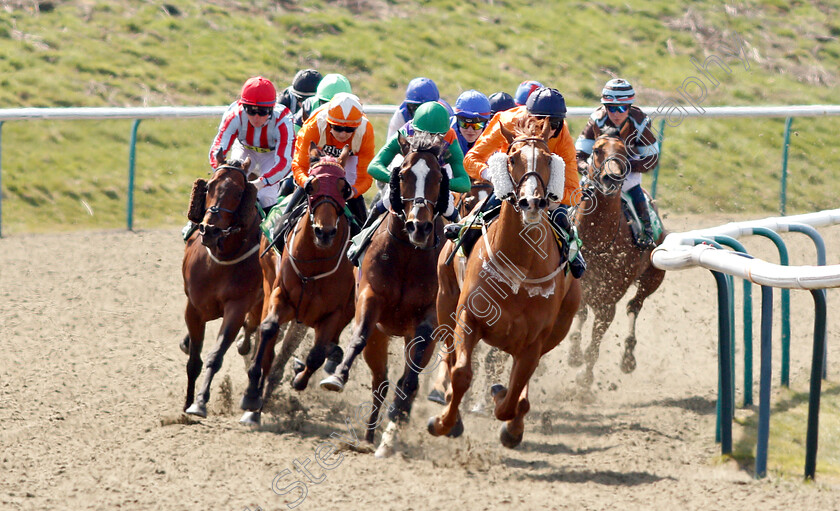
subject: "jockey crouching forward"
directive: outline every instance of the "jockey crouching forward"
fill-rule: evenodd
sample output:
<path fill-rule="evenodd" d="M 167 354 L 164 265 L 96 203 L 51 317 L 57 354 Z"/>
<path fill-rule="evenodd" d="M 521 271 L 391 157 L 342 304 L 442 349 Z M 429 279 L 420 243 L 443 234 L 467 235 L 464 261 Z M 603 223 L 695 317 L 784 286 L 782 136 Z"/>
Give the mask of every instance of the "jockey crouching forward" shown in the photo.
<path fill-rule="evenodd" d="M 341 92 L 335 95 L 331 101 L 314 112 L 303 125 L 296 140 L 292 169 L 297 186 L 278 224 L 282 227 L 286 224 L 292 212 L 305 198 L 304 186 L 309 177 L 310 158 L 309 149 L 312 143 L 329 155 L 337 157 L 345 146 L 349 145 L 351 152 L 344 168 L 346 180 L 351 187 L 353 195 L 345 204 L 355 218 L 351 225 L 352 232 L 358 232 L 366 217 L 366 209 L 362 194 L 368 190 L 372 181 L 367 169 L 374 155 L 375 148 L 373 127 L 364 114 L 361 104 L 355 95 Z M 283 242 L 282 236 L 276 243 L 278 250 L 282 252 Z"/>
<path fill-rule="evenodd" d="M 651 223 L 650 215 L 641 185 L 641 174 L 655 167 L 658 161 L 659 149 L 657 141 L 650 128 L 651 122 L 647 115 L 639 108 L 633 105 L 635 93 L 632 84 L 621 78 L 611 80 L 604 86 L 601 99 L 602 106 L 595 110 L 575 143 L 579 172 L 584 173 L 588 166 L 595 141 L 608 128 L 615 128 L 620 133 L 627 123 L 631 124 L 631 129 L 623 141 L 630 157 L 630 165 L 629 172 L 622 184 L 622 191 L 630 195 L 634 207 L 642 223 L 643 232 L 638 241 L 642 248 L 652 248 L 656 246 Z"/>
<path fill-rule="evenodd" d="M 384 145 L 371 163 L 369 170 L 370 176 L 387 185 L 390 180 L 392 169 L 402 161 L 400 138 L 419 136 L 439 137 L 443 144 L 440 158 L 442 170 L 451 173 L 449 182 L 450 192 L 466 192 L 470 190 L 470 180 L 464 169 L 463 162 L 463 154 L 457 141 L 455 131 L 449 127 L 449 114 L 441 104 L 436 102 L 427 102 L 418 107 L 412 120 L 404 124 Z M 372 225 L 375 220 L 389 209 L 389 194 L 385 193 L 382 198 L 371 209 L 365 227 Z M 450 204 L 443 217 L 451 221 L 457 221 L 458 215 L 454 205 L 454 199 L 450 193 Z"/>
<path fill-rule="evenodd" d="M 563 196 L 559 202 L 553 200 L 549 206 L 549 219 L 558 232 L 572 233 L 571 224 L 568 217 L 568 208 L 579 200 L 580 188 L 575 157 L 575 148 L 567 125 L 565 121 L 566 109 L 565 100 L 560 92 L 552 88 L 543 87 L 537 89 L 528 96 L 526 105 L 500 112 L 495 115 L 473 147 L 465 156 L 464 167 L 471 178 L 489 180 L 486 175 L 488 158 L 497 151 L 507 152 L 509 145 L 501 130 L 502 125 L 508 131 L 513 132 L 519 118 L 529 116 L 550 118 L 552 131 L 547 144 L 550 151 L 563 159 L 565 164 L 565 180 Z M 586 269 L 586 265 L 580 250 L 576 258 L 570 262 L 569 269 L 576 278 L 580 278 Z M 561 264 L 568 259 L 569 242 L 563 242 L 561 249 Z M 502 203 L 494 194 L 488 200 L 487 205 Z"/>

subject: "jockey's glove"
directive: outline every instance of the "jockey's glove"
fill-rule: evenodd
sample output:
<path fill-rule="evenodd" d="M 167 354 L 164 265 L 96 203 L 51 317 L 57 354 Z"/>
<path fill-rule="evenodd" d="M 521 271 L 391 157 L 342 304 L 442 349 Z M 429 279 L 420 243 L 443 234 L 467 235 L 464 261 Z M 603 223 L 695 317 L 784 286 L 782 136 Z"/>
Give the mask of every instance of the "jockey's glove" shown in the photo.
<path fill-rule="evenodd" d="M 265 181 L 261 178 L 258 178 L 250 182 L 249 180 L 250 184 L 254 185 L 257 190 L 259 190 L 263 189 L 266 185 Z"/>

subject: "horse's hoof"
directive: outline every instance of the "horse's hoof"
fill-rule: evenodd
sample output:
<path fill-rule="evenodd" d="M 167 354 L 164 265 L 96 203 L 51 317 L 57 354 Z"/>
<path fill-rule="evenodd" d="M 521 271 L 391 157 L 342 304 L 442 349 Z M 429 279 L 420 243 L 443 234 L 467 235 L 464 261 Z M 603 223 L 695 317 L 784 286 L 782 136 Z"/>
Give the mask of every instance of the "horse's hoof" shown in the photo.
<path fill-rule="evenodd" d="M 186 414 L 198 416 L 206 419 L 207 413 L 206 406 L 202 403 L 195 401 L 192 405 L 185 410 Z"/>
<path fill-rule="evenodd" d="M 332 374 L 320 382 L 320 387 L 325 390 L 336 392 L 342 392 L 344 388 L 344 382 L 338 375 Z"/>
<path fill-rule="evenodd" d="M 436 428 L 436 423 L 437 417 L 435 416 L 431 416 L 428 420 L 427 425 L 427 429 L 429 433 L 433 436 L 439 436 L 439 435 Z"/>
<path fill-rule="evenodd" d="M 263 404 L 262 399 L 258 396 L 251 397 L 247 394 L 242 397 L 240 404 L 240 408 L 243 410 L 257 412 L 261 410 Z"/>
<path fill-rule="evenodd" d="M 303 391 L 307 386 L 308 382 L 308 378 L 303 377 L 304 374 L 302 370 L 298 372 L 292 380 L 291 384 L 293 388 L 297 391 Z"/>
<path fill-rule="evenodd" d="M 326 374 L 330 375 L 334 374 L 338 366 L 342 361 L 344 357 L 344 353 L 341 347 L 336 344 L 333 348 L 331 352 L 327 358 L 323 369 Z"/>
<path fill-rule="evenodd" d="M 293 374 L 296 375 L 305 370 L 306 365 L 305 364 L 305 363 L 296 357 L 293 357 L 293 367 L 292 365 Z"/>
<path fill-rule="evenodd" d="M 374 456 L 379 459 L 388 458 L 394 455 L 395 450 L 392 446 L 383 444 L 378 447 L 375 452 Z"/>
<path fill-rule="evenodd" d="M 246 411 L 242 416 L 239 422 L 244 425 L 251 426 L 260 426 L 260 420 L 261 412 Z"/>
<path fill-rule="evenodd" d="M 446 402 L 445 397 L 443 393 L 436 389 L 433 389 L 429 394 L 427 398 L 428 400 L 445 406 Z"/>
<path fill-rule="evenodd" d="M 500 431 L 500 441 L 504 447 L 512 449 L 518 446 L 521 442 L 524 436 L 524 432 L 517 436 L 511 435 L 508 431 L 507 424 L 502 424 Z"/>
<path fill-rule="evenodd" d="M 248 355 L 251 349 L 251 341 L 250 336 L 245 335 L 237 343 L 237 350 L 240 355 L 244 356 Z"/>
<path fill-rule="evenodd" d="M 189 335 L 186 335 L 181 341 L 179 345 L 179 346 L 181 350 L 184 354 L 189 354 Z"/>
<path fill-rule="evenodd" d="M 503 391 L 506 391 L 506 389 L 503 385 L 499 384 L 495 384 L 491 386 L 490 391 L 491 396 L 495 399 L 496 395 Z"/>
<path fill-rule="evenodd" d="M 621 367 L 622 372 L 626 373 L 630 373 L 634 371 L 636 367 L 636 360 L 633 354 L 627 353 L 623 358 L 622 362 Z"/>
<path fill-rule="evenodd" d="M 459 416 L 456 423 L 449 432 L 445 436 L 452 438 L 458 438 L 463 434 L 464 430 L 464 426 L 460 416 Z"/>

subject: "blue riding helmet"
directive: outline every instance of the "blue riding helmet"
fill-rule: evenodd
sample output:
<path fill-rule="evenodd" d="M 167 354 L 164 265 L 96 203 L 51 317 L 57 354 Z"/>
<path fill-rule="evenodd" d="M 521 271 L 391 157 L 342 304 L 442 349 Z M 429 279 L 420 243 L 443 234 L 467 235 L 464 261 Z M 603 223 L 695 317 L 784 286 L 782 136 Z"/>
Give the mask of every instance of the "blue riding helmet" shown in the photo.
<path fill-rule="evenodd" d="M 406 93 L 405 102 L 410 103 L 421 104 L 430 101 L 436 101 L 440 98 L 438 89 L 435 83 L 430 79 L 423 77 L 418 77 L 411 80 L 407 86 Z"/>
<path fill-rule="evenodd" d="M 517 107 L 512 96 L 505 92 L 496 92 L 488 98 L 492 115 L 501 111 L 505 111 Z"/>
<path fill-rule="evenodd" d="M 481 92 L 474 90 L 467 90 L 458 97 L 455 104 L 455 114 L 460 117 L 469 118 L 476 118 L 489 119 L 491 116 L 491 110 L 488 98 Z"/>
<path fill-rule="evenodd" d="M 526 108 L 529 114 L 536 116 L 545 116 L 556 119 L 564 119 L 567 111 L 566 107 L 565 100 L 561 93 L 555 89 L 546 87 L 542 87 L 534 91 L 529 97 L 526 104 Z"/>
<path fill-rule="evenodd" d="M 518 86 L 514 96 L 515 103 L 519 106 L 525 105 L 529 97 L 535 90 L 545 86 L 539 82 L 531 80 L 524 81 Z"/>

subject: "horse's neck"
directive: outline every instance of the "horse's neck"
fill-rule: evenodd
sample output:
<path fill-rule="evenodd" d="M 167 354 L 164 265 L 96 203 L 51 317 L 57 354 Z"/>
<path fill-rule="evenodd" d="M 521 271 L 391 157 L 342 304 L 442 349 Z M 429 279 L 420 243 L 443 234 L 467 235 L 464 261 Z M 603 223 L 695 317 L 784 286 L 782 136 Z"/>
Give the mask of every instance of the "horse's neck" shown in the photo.
<path fill-rule="evenodd" d="M 541 221 L 539 227 L 535 226 L 527 230 L 520 215 L 511 204 L 505 201 L 502 206 L 499 218 L 488 233 L 488 242 L 494 254 L 502 253 L 504 258 L 523 269 L 549 267 L 556 267 L 559 263 L 559 252 L 551 228 L 547 222 Z M 533 239 L 539 240 L 536 244 Z"/>

